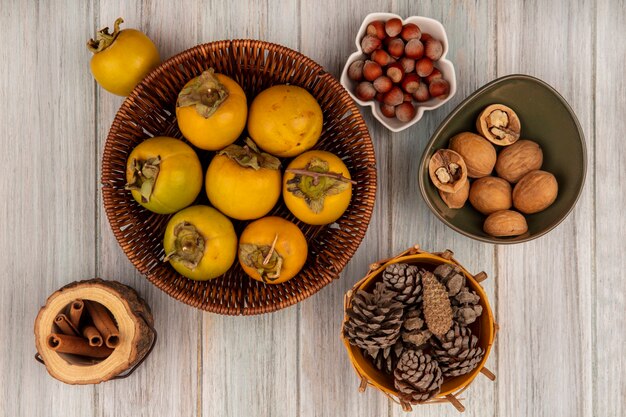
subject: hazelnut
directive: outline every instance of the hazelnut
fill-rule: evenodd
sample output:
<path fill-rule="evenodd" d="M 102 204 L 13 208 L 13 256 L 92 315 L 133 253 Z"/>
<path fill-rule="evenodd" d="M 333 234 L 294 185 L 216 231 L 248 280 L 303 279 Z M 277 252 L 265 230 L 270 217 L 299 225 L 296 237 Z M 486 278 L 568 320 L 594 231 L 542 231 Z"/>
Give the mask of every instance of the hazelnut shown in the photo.
<path fill-rule="evenodd" d="M 405 56 L 412 59 L 421 59 L 424 54 L 424 47 L 422 43 L 417 39 L 410 39 L 405 46 Z"/>
<path fill-rule="evenodd" d="M 364 78 L 368 81 L 374 81 L 383 74 L 381 66 L 377 63 L 368 59 L 364 64 L 363 69 L 363 74 Z"/>
<path fill-rule="evenodd" d="M 374 80 L 373 85 L 377 92 L 384 93 L 388 92 L 393 86 L 391 79 L 386 76 L 383 75 Z"/>
<path fill-rule="evenodd" d="M 404 102 L 404 95 L 402 91 L 399 86 L 393 86 L 388 92 L 384 94 L 383 98 L 383 102 L 388 105 L 396 106 Z"/>
<path fill-rule="evenodd" d="M 381 49 L 380 49 L 373 51 L 370 57 L 373 61 L 377 63 L 381 66 L 385 66 L 389 64 L 391 61 L 391 56 L 385 51 Z"/>
<path fill-rule="evenodd" d="M 442 78 L 437 78 L 432 81 L 429 85 L 429 91 L 431 96 L 440 99 L 445 99 L 448 95 L 450 91 L 450 87 L 449 82 Z"/>
<path fill-rule="evenodd" d="M 421 81 L 417 89 L 413 94 L 413 97 L 416 101 L 421 102 L 429 101 L 430 97 L 428 85 Z"/>
<path fill-rule="evenodd" d="M 430 84 L 431 83 L 435 80 L 443 77 L 443 75 L 439 69 L 435 68 L 434 68 L 430 75 L 428 75 L 425 79 L 426 83 Z"/>
<path fill-rule="evenodd" d="M 386 69 L 386 75 L 395 83 L 399 83 L 402 79 L 404 75 L 404 69 L 402 65 L 398 62 L 389 65 Z"/>
<path fill-rule="evenodd" d="M 375 36 L 376 37 L 381 40 L 385 38 L 386 36 L 385 27 L 385 23 L 381 21 L 373 21 L 367 26 L 366 31 L 367 35 Z"/>
<path fill-rule="evenodd" d="M 402 21 L 398 18 L 393 18 L 388 20 L 385 24 L 385 30 L 388 36 L 390 37 L 394 37 L 400 34 L 403 28 Z"/>
<path fill-rule="evenodd" d="M 402 80 L 402 81 L 401 85 L 404 91 L 410 94 L 414 93 L 418 88 L 420 84 L 420 78 L 414 73 L 408 73 Z"/>
<path fill-rule="evenodd" d="M 415 67 L 415 60 L 406 57 L 402 57 L 399 61 L 403 68 L 405 73 L 410 73 L 414 71 Z"/>
<path fill-rule="evenodd" d="M 450 139 L 449 148 L 460 154 L 463 158 L 467 166 L 468 173 L 468 177 L 473 178 L 480 178 L 490 175 L 496 163 L 496 151 L 493 145 L 481 136 L 468 132 L 464 132 L 456 135 Z"/>
<path fill-rule="evenodd" d="M 381 106 L 381 113 L 386 117 L 391 118 L 395 117 L 395 106 L 389 105 L 382 103 Z"/>
<path fill-rule="evenodd" d="M 498 175 L 503 178 L 512 183 L 516 183 L 526 174 L 531 171 L 540 169 L 543 161 L 543 155 L 541 147 L 535 142 L 528 140 L 519 140 L 513 144 L 504 148 L 499 154 L 495 165 L 495 169 Z"/>
<path fill-rule="evenodd" d="M 367 35 L 362 39 L 361 44 L 361 46 L 363 53 L 367 54 L 371 54 L 374 50 L 379 49 L 381 46 L 381 40 L 375 36 Z"/>
<path fill-rule="evenodd" d="M 402 56 L 404 52 L 404 43 L 401 38 L 396 38 L 389 42 L 387 46 L 387 50 L 390 55 L 395 58 L 398 58 Z"/>
<path fill-rule="evenodd" d="M 356 81 L 361 81 L 363 78 L 363 71 L 364 61 L 362 60 L 357 60 L 353 62 L 349 65 L 348 72 L 348 77 L 353 80 Z"/>
<path fill-rule="evenodd" d="M 469 196 L 469 201 L 475 209 L 483 214 L 488 215 L 497 211 L 509 209 L 512 205 L 511 186 L 506 180 L 495 177 L 483 177 L 473 182 L 470 189 Z"/>
<path fill-rule="evenodd" d="M 491 142 L 497 145 L 506 146 L 511 145 L 519 139 L 521 130 L 521 126 L 520 121 L 516 113 L 510 108 L 501 104 L 494 104 L 485 108 L 480 114 L 476 122 L 476 127 L 479 133 Z"/>
<path fill-rule="evenodd" d="M 443 47 L 442 43 L 438 40 L 434 39 L 428 39 L 424 45 L 424 52 L 427 57 L 434 61 L 436 61 L 440 59 L 443 53 Z"/>
<path fill-rule="evenodd" d="M 483 230 L 488 234 L 495 237 L 500 237 L 517 236 L 526 233 L 528 230 L 527 222 L 523 215 L 515 211 L 507 210 L 502 210 L 490 214 L 486 219 L 483 226 Z"/>
<path fill-rule="evenodd" d="M 439 194 L 441 198 L 446 204 L 449 208 L 454 209 L 458 209 L 463 207 L 468 198 L 470 189 L 470 180 L 464 182 L 464 183 L 460 189 L 454 193 L 448 193 L 438 189 Z"/>
<path fill-rule="evenodd" d="M 514 207 L 523 213 L 528 214 L 536 213 L 544 210 L 552 204 L 556 199 L 558 192 L 558 184 L 554 175 L 548 172 L 539 170 L 535 170 L 530 172 L 523 176 L 515 186 L 512 195 Z"/>
<path fill-rule="evenodd" d="M 413 119 L 416 113 L 415 107 L 409 102 L 406 101 L 395 107 L 395 114 L 399 121 L 403 122 L 407 122 Z"/>
<path fill-rule="evenodd" d="M 376 91 L 374 87 L 371 82 L 365 81 L 361 81 L 357 86 L 355 91 L 356 95 L 360 100 L 367 101 L 371 100 L 376 96 Z"/>
<path fill-rule="evenodd" d="M 408 41 L 412 39 L 419 39 L 421 36 L 421 32 L 420 28 L 416 25 L 412 23 L 408 23 L 403 26 L 401 33 L 401 37 L 406 41 Z"/>
<path fill-rule="evenodd" d="M 417 59 L 415 69 L 417 74 L 421 77 L 426 77 L 432 73 L 434 68 L 432 60 L 426 57 L 423 58 L 418 60 Z"/>
<path fill-rule="evenodd" d="M 462 188 L 467 179 L 467 168 L 463 159 L 458 153 L 448 149 L 440 149 L 434 153 L 429 162 L 429 175 L 435 187 L 442 191 L 450 193 L 454 193 Z"/>

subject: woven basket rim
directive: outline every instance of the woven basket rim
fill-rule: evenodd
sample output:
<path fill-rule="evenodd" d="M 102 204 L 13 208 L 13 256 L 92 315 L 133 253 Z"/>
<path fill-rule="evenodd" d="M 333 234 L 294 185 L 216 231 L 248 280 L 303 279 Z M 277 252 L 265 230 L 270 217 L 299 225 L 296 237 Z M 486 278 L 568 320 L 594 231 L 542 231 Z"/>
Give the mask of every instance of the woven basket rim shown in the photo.
<path fill-rule="evenodd" d="M 240 307 L 226 306 L 210 302 L 204 304 L 201 299 L 178 294 L 170 287 L 166 287 L 159 279 L 157 274 L 151 273 L 143 261 L 134 255 L 134 248 L 125 238 L 122 230 L 111 227 L 116 240 L 127 257 L 139 272 L 143 275 L 154 285 L 172 297 L 189 305 L 210 312 L 228 315 L 252 315 L 272 312 L 291 306 L 316 293 L 337 278 L 356 252 L 366 234 L 373 212 L 376 189 L 377 174 L 374 148 L 367 127 L 357 106 L 339 81 L 316 62 L 297 51 L 275 43 L 250 39 L 219 40 L 200 44 L 183 51 L 167 59 L 147 75 L 133 90 L 119 108 L 108 132 L 101 161 L 101 179 L 103 203 L 107 219 L 112 227 L 112 220 L 115 216 L 113 198 L 106 190 L 115 188 L 105 174 L 107 163 L 107 156 L 113 151 L 114 137 L 120 130 L 122 120 L 129 117 L 128 109 L 134 101 L 139 99 L 143 94 L 159 76 L 168 72 L 181 61 L 197 56 L 207 49 L 216 48 L 229 48 L 231 52 L 233 45 L 262 49 L 288 55 L 299 63 L 313 69 L 320 82 L 330 84 L 332 91 L 346 101 L 346 112 L 351 112 L 356 121 L 358 131 L 364 139 L 363 145 L 364 149 L 363 153 L 370 159 L 367 180 L 361 184 L 363 191 L 363 200 L 358 207 L 364 224 L 352 237 L 355 246 L 345 248 L 346 257 L 339 257 L 334 260 L 333 267 L 329 272 L 332 277 L 325 276 L 317 282 L 311 282 L 305 291 L 297 292 L 278 302 L 260 306 L 245 305 L 244 301 Z M 250 286 L 242 282 L 242 299 L 245 300 L 245 291 Z M 228 59 L 233 59 L 231 54 Z"/>
<path fill-rule="evenodd" d="M 358 376 L 397 403 L 401 403 L 396 390 L 388 390 L 373 377 L 363 370 L 353 359 L 352 346 L 343 333 L 343 324 L 347 320 L 346 309 L 350 304 L 355 291 L 359 290 L 367 283 L 376 281 L 381 276 L 382 272 L 388 265 L 403 262 L 430 258 L 445 263 L 459 266 L 467 279 L 471 284 L 474 290 L 478 292 L 485 307 L 483 314 L 487 314 L 488 323 L 487 334 L 488 341 L 485 348 L 485 354 L 478 366 L 456 386 L 423 403 L 453 402 L 448 398 L 456 398 L 470 386 L 484 367 L 494 344 L 497 331 L 497 326 L 489 300 L 482 286 L 467 269 L 451 256 L 448 260 L 442 256 L 445 252 L 430 252 L 421 250 L 418 245 L 393 257 L 372 264 L 366 275 L 361 279 L 346 293 L 344 301 L 344 318 L 342 324 L 341 338 L 347 351 L 351 363 Z"/>

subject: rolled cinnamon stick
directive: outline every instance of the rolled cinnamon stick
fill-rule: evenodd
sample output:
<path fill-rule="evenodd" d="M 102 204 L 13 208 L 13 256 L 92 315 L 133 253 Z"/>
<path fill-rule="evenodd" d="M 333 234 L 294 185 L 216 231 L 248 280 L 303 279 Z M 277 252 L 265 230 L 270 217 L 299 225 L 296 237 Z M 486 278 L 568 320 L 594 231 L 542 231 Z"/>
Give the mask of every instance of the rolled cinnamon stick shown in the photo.
<path fill-rule="evenodd" d="M 65 335 L 75 336 L 79 334 L 77 329 L 71 322 L 66 315 L 61 313 L 57 315 L 54 322 L 59 328 L 61 332 Z"/>
<path fill-rule="evenodd" d="M 81 337 L 65 335 L 63 334 L 53 333 L 48 336 L 47 343 L 49 348 L 59 353 L 65 353 L 79 355 L 94 358 L 107 358 L 114 350 L 104 346 L 96 347 L 90 346 L 88 340 Z"/>
<path fill-rule="evenodd" d="M 119 344 L 119 331 L 107 309 L 98 303 L 90 301 L 84 301 L 85 306 L 87 309 L 95 326 L 102 336 L 107 347 L 114 348 Z"/>
<path fill-rule="evenodd" d="M 84 308 L 84 304 L 82 300 L 78 299 L 71 303 L 70 308 L 69 315 L 70 321 L 77 330 L 80 326 L 79 325 L 82 314 Z"/>
<path fill-rule="evenodd" d="M 102 336 L 99 332 L 96 327 L 92 326 L 87 326 L 82 329 L 82 333 L 84 337 L 88 339 L 90 347 L 91 346 L 102 346 L 103 342 Z"/>

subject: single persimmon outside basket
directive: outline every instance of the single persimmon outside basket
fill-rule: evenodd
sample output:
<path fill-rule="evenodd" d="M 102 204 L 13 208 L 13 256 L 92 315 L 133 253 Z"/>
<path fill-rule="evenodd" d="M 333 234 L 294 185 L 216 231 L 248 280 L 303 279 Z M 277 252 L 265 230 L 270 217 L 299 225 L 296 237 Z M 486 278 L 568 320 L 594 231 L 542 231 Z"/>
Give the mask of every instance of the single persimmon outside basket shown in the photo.
<path fill-rule="evenodd" d="M 483 311 L 478 320 L 469 326 L 478 338 L 478 344 L 485 352 L 484 357 L 475 369 L 464 375 L 448 378 L 444 382 L 438 395 L 424 403 L 434 403 L 449 402 L 461 412 L 465 409 L 458 397 L 471 383 L 478 374 L 482 373 L 490 379 L 495 381 L 495 375 L 484 366 L 486 362 L 495 338 L 497 328 L 487 296 L 479 282 L 488 277 L 484 272 L 474 275 L 470 274 L 459 262 L 452 257 L 453 253 L 449 250 L 439 253 L 431 253 L 421 250 L 417 245 L 394 257 L 372 264 L 366 276 L 354 285 L 352 289 L 346 293 L 344 301 L 344 311 L 351 305 L 353 294 L 358 290 L 370 291 L 376 282 L 380 281 L 382 273 L 388 265 L 398 263 L 415 264 L 430 270 L 441 264 L 446 263 L 459 266 L 466 278 L 468 287 L 480 296 L 479 304 L 483 307 Z M 376 368 L 369 359 L 364 356 L 360 348 L 352 345 L 344 335 L 342 330 L 341 336 L 346 348 L 351 362 L 361 381 L 359 390 L 364 391 L 368 385 L 372 385 L 396 402 L 402 405 L 405 411 L 411 411 L 411 405 L 400 400 L 391 375 L 387 375 Z M 344 322 L 349 318 L 345 315 Z"/>
<path fill-rule="evenodd" d="M 113 232 L 130 262 L 156 286 L 180 301 L 207 311 L 230 315 L 267 313 L 292 305 L 314 294 L 337 277 L 356 251 L 364 236 L 372 214 L 376 190 L 376 164 L 374 151 L 367 127 L 354 101 L 335 78 L 314 61 L 291 49 L 262 41 L 246 40 L 212 42 L 196 46 L 169 59 L 150 73 L 134 90 L 121 106 L 114 120 L 105 144 L 102 165 L 103 204 Z M 307 262 L 299 274 L 283 284 L 269 285 L 250 279 L 236 262 L 224 276 L 208 281 L 193 281 L 179 275 L 163 258 L 163 232 L 170 216 L 151 213 L 135 202 L 130 192 L 124 189 L 126 161 L 133 148 L 147 138 L 161 135 L 182 138 L 175 117 L 175 103 L 179 92 L 185 83 L 210 67 L 236 80 L 245 91 L 249 102 L 261 91 L 273 85 L 290 83 L 307 89 L 318 101 L 323 111 L 324 120 L 322 136 L 314 148 L 329 151 L 343 159 L 356 183 L 349 208 L 333 226 L 311 226 L 298 221 L 287 209 L 281 200 L 268 215 L 280 216 L 296 223 L 306 236 L 309 249 Z M 197 150 L 205 170 L 214 153 Z M 233 221 L 239 235 L 248 222 Z M 203 191 L 195 204 L 209 204 Z M 282 159 L 283 168 L 288 164 L 289 159 Z"/>

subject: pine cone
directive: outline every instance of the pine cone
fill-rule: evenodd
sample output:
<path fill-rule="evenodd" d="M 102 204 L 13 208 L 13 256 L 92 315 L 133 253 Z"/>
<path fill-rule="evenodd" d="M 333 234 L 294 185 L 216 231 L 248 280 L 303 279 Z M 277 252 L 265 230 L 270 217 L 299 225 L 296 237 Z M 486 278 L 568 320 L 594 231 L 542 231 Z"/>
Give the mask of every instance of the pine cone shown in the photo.
<path fill-rule="evenodd" d="M 465 285 L 465 278 L 460 267 L 447 264 L 440 264 L 433 272 L 438 279 L 442 283 L 447 287 L 448 291 L 448 295 L 451 297 L 457 295 Z"/>
<path fill-rule="evenodd" d="M 470 328 L 456 324 L 443 336 L 432 338 L 431 343 L 433 348 L 432 352 L 441 367 L 444 376 L 453 377 L 466 374 L 474 369 L 482 359 L 484 355 L 484 350 L 477 346 L 478 342 L 478 338 L 472 334 Z"/>
<path fill-rule="evenodd" d="M 406 343 L 411 344 L 418 348 L 422 347 L 428 342 L 432 335 L 432 333 L 426 328 L 426 324 L 422 317 L 422 311 L 419 309 L 412 309 L 405 313 L 402 329 L 402 341 Z"/>
<path fill-rule="evenodd" d="M 466 326 L 474 322 L 482 313 L 482 306 L 479 304 L 480 298 L 474 291 L 470 291 L 468 287 L 463 287 L 461 291 L 452 299 L 452 308 L 455 320 L 460 324 Z"/>
<path fill-rule="evenodd" d="M 377 351 L 374 356 L 370 356 L 375 367 L 381 371 L 387 373 L 392 374 L 404 350 L 404 346 L 401 340 L 397 339 L 399 340 L 393 345 Z M 366 350 L 365 352 L 369 357 L 369 354 Z"/>
<path fill-rule="evenodd" d="M 353 296 L 351 306 L 347 311 L 348 319 L 344 324 L 343 333 L 350 343 L 367 351 L 370 356 L 375 357 L 380 349 L 392 346 L 399 339 L 402 323 L 403 307 L 401 303 L 393 299 L 394 293 L 387 291 L 384 284 L 378 282 L 372 294 L 359 289 Z"/>
<path fill-rule="evenodd" d="M 386 267 L 382 275 L 382 279 L 388 289 L 396 294 L 395 298 L 406 306 L 410 306 L 422 301 L 422 292 L 421 275 L 419 270 L 416 266 L 402 263 L 397 264 L 392 264 Z"/>
<path fill-rule="evenodd" d="M 420 350 L 414 350 L 406 349 L 402 355 L 394 372 L 394 384 L 399 393 L 399 397 L 404 401 L 415 404 L 423 402 L 435 396 L 439 393 L 441 385 L 443 381 L 443 374 L 437 362 L 429 355 Z"/>
<path fill-rule="evenodd" d="M 447 291 L 445 286 L 439 282 L 433 273 L 425 271 L 422 276 L 422 282 L 424 287 L 423 314 L 429 330 L 436 335 L 443 335 L 452 327 L 453 321 L 453 313 Z"/>

